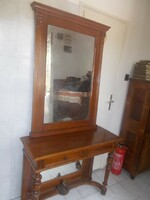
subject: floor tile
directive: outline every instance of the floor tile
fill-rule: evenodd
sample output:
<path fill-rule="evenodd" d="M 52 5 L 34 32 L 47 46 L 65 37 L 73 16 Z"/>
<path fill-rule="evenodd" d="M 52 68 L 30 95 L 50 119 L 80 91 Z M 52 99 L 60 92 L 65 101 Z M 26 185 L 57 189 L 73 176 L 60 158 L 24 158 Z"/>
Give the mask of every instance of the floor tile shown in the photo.
<path fill-rule="evenodd" d="M 66 196 L 57 195 L 47 199 L 50 200 L 150 200 L 150 192 L 149 188 L 150 182 L 150 171 L 145 172 L 140 174 L 136 176 L 134 180 L 130 179 L 130 175 L 127 171 L 123 170 L 122 169 L 122 173 L 118 176 L 114 175 L 115 174 L 110 174 L 108 188 L 107 186 L 107 191 L 105 196 L 101 195 L 100 190 L 97 188 L 93 186 L 89 185 L 84 185 L 71 190 L 70 190 L 69 194 L 65 195 Z M 98 182 L 101 183 L 103 182 L 104 170 L 95 170 L 93 173 L 92 178 L 93 180 Z"/>
<path fill-rule="evenodd" d="M 102 200 L 102 195 L 101 197 L 100 193 L 96 192 L 98 193 L 95 193 L 91 195 L 89 195 L 89 196 L 84 198 L 84 200 Z"/>
<path fill-rule="evenodd" d="M 104 179 L 104 174 L 105 174 L 104 170 L 95 170 L 93 173 L 93 177 L 92 175 L 93 179 L 94 180 L 100 182 L 98 183 L 103 183 Z M 118 181 L 116 180 L 115 179 L 112 175 L 111 177 L 111 174 L 110 174 L 108 182 L 108 186 L 109 186 L 116 183 Z M 96 178 L 97 177 L 99 178 Z"/>
<path fill-rule="evenodd" d="M 82 197 L 78 190 L 76 188 L 71 190 L 70 190 L 68 194 L 66 195 L 65 196 L 65 200 L 78 200 L 82 199 Z"/>
<path fill-rule="evenodd" d="M 136 198 L 144 193 L 140 190 L 139 189 L 135 183 L 137 183 L 131 179 L 128 180 L 125 180 L 120 182 L 120 185 L 123 189 L 124 187 L 124 190 L 134 198 Z"/>
<path fill-rule="evenodd" d="M 138 179 L 142 180 L 143 182 L 149 185 L 150 185 L 150 170 L 145 172 L 144 172 L 140 174 L 135 177 L 135 180 Z"/>
<path fill-rule="evenodd" d="M 122 200 L 117 196 L 116 196 L 114 192 L 109 189 L 109 186 L 106 193 L 106 195 L 102 196 L 102 199 L 105 200 Z"/>
<path fill-rule="evenodd" d="M 51 197 L 45 200 L 65 200 L 65 197 L 61 195 L 57 195 L 52 197 Z"/>
<path fill-rule="evenodd" d="M 143 193 L 147 192 L 148 188 L 149 190 L 150 184 L 149 182 L 149 185 L 146 181 L 146 179 L 141 178 L 138 176 L 136 176 L 134 180 L 132 180 L 134 184 L 135 184 L 139 191 L 143 192 Z M 150 177 L 149 178 L 150 180 Z"/>
<path fill-rule="evenodd" d="M 143 195 L 138 197 L 136 200 L 150 200 L 150 190 L 148 188 Z"/>
<path fill-rule="evenodd" d="M 83 185 L 79 187 L 77 187 L 77 189 L 82 196 L 82 197 L 86 197 L 93 194 L 98 192 L 99 190 L 99 189 L 90 185 Z"/>
<path fill-rule="evenodd" d="M 120 184 L 121 183 L 117 183 L 113 185 L 110 187 L 110 189 L 113 193 L 114 191 L 115 196 L 121 200 L 134 200 L 134 198 L 132 194 L 128 193 L 129 192 L 125 190 Z"/>
<path fill-rule="evenodd" d="M 116 175 L 112 173 L 110 173 L 110 177 L 112 178 L 117 182 L 127 179 L 130 179 L 130 175 L 127 171 L 123 170 L 122 170 L 120 175 Z"/>

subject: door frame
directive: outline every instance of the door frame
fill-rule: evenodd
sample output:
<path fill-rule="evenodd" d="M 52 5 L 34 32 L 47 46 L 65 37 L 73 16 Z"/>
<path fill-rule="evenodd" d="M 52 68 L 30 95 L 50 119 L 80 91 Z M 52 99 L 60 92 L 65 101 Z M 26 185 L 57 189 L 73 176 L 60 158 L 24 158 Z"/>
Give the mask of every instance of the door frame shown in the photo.
<path fill-rule="evenodd" d="M 124 73 L 123 67 L 121 67 L 122 64 L 124 59 L 124 55 L 125 53 L 127 40 L 128 36 L 128 32 L 129 28 L 128 29 L 129 24 L 130 23 L 126 20 L 113 15 L 104 11 L 100 9 L 98 9 L 90 5 L 83 2 L 80 2 L 79 11 L 80 16 L 84 17 L 84 9 L 86 9 L 105 15 L 107 17 L 112 18 L 119 21 L 123 22 L 125 25 L 125 31 L 123 40 L 123 44 L 120 57 L 119 60 L 118 66 L 118 70 L 116 79 L 114 89 L 114 93 L 113 95 L 116 99 L 117 95 L 118 88 L 120 77 L 121 79 L 121 74 Z M 103 155 L 95 157 L 94 160 L 93 170 L 100 168 L 102 169 L 106 166 L 106 162 L 107 154 L 103 154 Z M 113 121 L 112 120 L 115 113 L 114 109 L 112 110 L 114 111 L 109 114 L 111 115 L 110 118 L 111 118 L 110 121 L 109 127 L 111 130 Z M 122 119 L 123 113 L 123 109 L 120 113 Z M 121 119 L 120 121 L 120 125 L 117 125 L 121 127 Z M 107 40 L 107 37 L 106 38 Z M 99 97 L 100 99 L 100 96 Z M 124 100 L 125 102 L 125 99 Z"/>
<path fill-rule="evenodd" d="M 118 66 L 118 70 L 116 78 L 116 80 L 115 84 L 113 97 L 116 99 L 117 95 L 118 88 L 119 84 L 119 80 L 121 76 L 120 75 L 124 73 L 125 76 L 125 73 L 123 69 L 125 68 L 121 67 L 124 60 L 124 56 L 126 48 L 127 38 L 128 38 L 129 22 L 126 20 L 120 17 L 116 16 L 113 15 L 107 12 L 97 8 L 87 3 L 81 2 L 80 3 L 79 8 L 79 12 L 80 16 L 84 17 L 84 9 L 87 9 L 101 14 L 107 16 L 105 17 L 114 18 L 112 19 L 117 20 L 123 22 L 125 25 L 125 31 L 123 40 L 123 44 L 120 57 L 119 60 Z M 109 127 L 111 128 L 112 127 L 112 123 L 113 123 L 111 119 L 110 121 Z M 113 118 L 113 112 L 109 113 L 111 114 L 111 118 L 112 120 Z M 123 115 L 123 111 L 122 109 L 121 116 L 122 114 L 121 118 Z M 120 122 L 120 128 L 121 126 L 121 120 Z M 107 41 L 107 37 L 106 35 L 106 39 Z M 125 103 L 125 98 L 124 101 Z M 116 134 L 115 132 L 114 134 Z M 103 65 L 102 66 L 103 68 Z M 99 97 L 100 99 L 100 96 Z M 119 135 L 119 132 L 118 133 Z"/>

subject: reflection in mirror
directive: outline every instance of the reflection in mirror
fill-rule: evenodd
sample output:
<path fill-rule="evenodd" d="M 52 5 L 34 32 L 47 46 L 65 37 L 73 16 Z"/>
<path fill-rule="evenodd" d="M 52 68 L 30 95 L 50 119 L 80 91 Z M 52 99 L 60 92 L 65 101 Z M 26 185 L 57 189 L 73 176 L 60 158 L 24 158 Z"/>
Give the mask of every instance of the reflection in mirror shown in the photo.
<path fill-rule="evenodd" d="M 48 123 L 64 121 L 78 120 L 87 119 L 88 117 L 90 96 L 92 77 L 94 50 L 94 37 L 93 37 L 73 31 L 65 29 L 50 25 L 48 25 L 47 40 L 47 45 L 46 68 L 46 79 L 45 94 L 44 117 L 44 123 Z"/>

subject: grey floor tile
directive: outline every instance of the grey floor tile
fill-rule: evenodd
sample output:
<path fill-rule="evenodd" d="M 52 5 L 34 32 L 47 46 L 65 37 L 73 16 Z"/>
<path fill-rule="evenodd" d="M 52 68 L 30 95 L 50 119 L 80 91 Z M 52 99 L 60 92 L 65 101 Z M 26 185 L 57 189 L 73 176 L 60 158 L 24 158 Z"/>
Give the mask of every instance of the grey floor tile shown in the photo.
<path fill-rule="evenodd" d="M 65 200 L 78 200 L 82 199 L 82 197 L 78 190 L 76 188 L 71 190 L 70 190 L 68 194 L 66 195 L 65 196 Z"/>
<path fill-rule="evenodd" d="M 77 189 L 81 195 L 82 197 L 86 197 L 95 193 L 99 192 L 99 189 L 93 186 L 89 185 L 83 185 L 79 187 L 77 187 Z"/>
<path fill-rule="evenodd" d="M 101 195 L 99 195 L 101 194 L 97 192 L 97 193 L 92 194 L 87 197 L 84 198 L 84 200 L 103 200 Z"/>
<path fill-rule="evenodd" d="M 76 188 L 72 190 L 70 190 L 69 194 L 68 194 L 64 196 L 58 195 L 50 198 L 47 200 L 150 200 L 150 192 L 149 188 L 150 184 L 150 171 L 145 172 L 140 174 L 136 176 L 134 180 L 130 179 L 130 175 L 127 171 L 123 170 L 122 169 L 122 173 L 118 176 L 113 174 L 110 174 L 108 187 L 106 195 L 104 196 L 101 195 L 100 190 L 95 187 L 88 185 L 84 185 Z M 104 175 L 104 170 L 96 170 L 93 172 L 92 179 L 102 184 Z"/>

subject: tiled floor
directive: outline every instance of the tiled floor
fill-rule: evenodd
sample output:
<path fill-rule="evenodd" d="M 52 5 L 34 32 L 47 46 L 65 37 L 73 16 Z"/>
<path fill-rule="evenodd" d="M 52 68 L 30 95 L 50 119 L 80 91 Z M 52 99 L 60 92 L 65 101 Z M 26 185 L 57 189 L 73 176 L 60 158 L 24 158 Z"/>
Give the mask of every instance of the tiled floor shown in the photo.
<path fill-rule="evenodd" d="M 101 195 L 98 189 L 92 186 L 84 185 L 71 190 L 70 190 L 69 194 L 65 195 L 66 196 L 57 195 L 46 200 L 150 200 L 150 171 L 145 172 L 139 175 L 133 180 L 131 180 L 129 175 L 124 169 L 121 174 L 121 175 L 117 176 L 113 174 L 110 175 L 109 180 L 108 189 L 106 195 L 104 196 Z M 93 180 L 95 180 L 101 183 L 102 183 L 103 179 L 104 171 L 102 170 L 97 170 L 93 172 Z"/>

